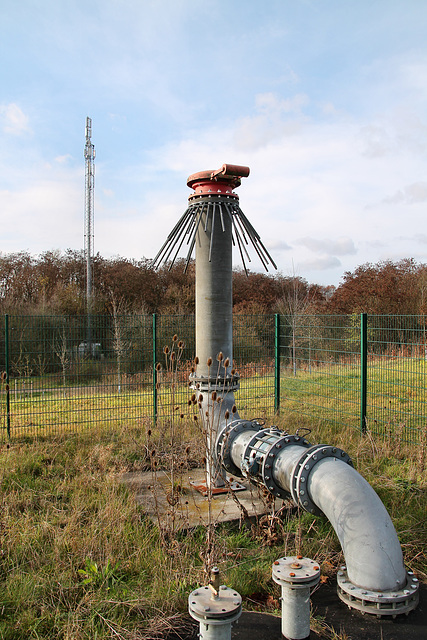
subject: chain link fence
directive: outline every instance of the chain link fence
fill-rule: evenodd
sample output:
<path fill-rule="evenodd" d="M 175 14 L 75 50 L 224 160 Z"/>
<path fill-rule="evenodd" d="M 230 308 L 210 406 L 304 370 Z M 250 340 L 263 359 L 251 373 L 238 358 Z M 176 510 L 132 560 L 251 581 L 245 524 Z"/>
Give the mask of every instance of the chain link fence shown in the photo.
<path fill-rule="evenodd" d="M 194 317 L 190 315 L 114 315 L 108 316 L 5 316 L 0 337 L 0 351 L 3 360 L 1 393 L 2 405 L 1 440 L 76 432 L 96 426 L 139 427 L 167 418 L 173 411 L 187 411 L 189 396 L 188 377 L 196 354 Z M 310 424 L 321 421 L 332 421 L 387 437 L 392 434 L 403 442 L 425 442 L 427 438 L 426 377 L 427 372 L 426 327 L 424 316 L 324 315 L 253 315 L 235 314 L 233 333 L 235 367 L 241 375 L 241 389 L 236 392 L 236 401 L 241 417 L 273 419 L 275 413 Z"/>

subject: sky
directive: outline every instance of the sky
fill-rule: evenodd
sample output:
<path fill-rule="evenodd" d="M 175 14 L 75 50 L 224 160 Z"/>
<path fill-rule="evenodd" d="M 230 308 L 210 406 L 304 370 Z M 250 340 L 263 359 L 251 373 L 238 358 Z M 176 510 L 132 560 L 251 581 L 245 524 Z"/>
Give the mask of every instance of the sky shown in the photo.
<path fill-rule="evenodd" d="M 338 285 L 344 273 L 364 263 L 410 258 L 427 263 L 427 2 L 421 0 L 222 0 L 0 0 L 0 253 L 26 251 L 36 255 L 53 250 L 84 248 L 84 153 L 86 116 L 92 117 L 92 141 L 95 146 L 94 248 L 104 257 L 153 258 L 188 205 L 187 176 L 198 171 L 216 169 L 227 163 L 249 166 L 251 171 L 239 188 L 240 206 L 255 228 L 283 275 L 296 275 L 321 285 Z M 263 270 L 253 251 L 250 270 Z"/>

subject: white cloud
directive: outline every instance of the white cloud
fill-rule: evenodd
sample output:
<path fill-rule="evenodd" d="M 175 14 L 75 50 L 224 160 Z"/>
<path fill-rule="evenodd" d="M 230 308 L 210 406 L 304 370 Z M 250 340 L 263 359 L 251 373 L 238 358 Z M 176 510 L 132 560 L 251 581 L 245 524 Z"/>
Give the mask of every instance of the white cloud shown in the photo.
<path fill-rule="evenodd" d="M 303 269 L 311 271 L 320 271 L 329 270 L 334 268 L 341 267 L 341 261 L 337 258 L 333 256 L 323 256 L 310 260 L 304 260 L 299 263 L 299 267 Z"/>
<path fill-rule="evenodd" d="M 278 240 L 271 240 L 265 245 L 268 250 L 270 251 L 279 252 L 281 253 L 285 251 L 289 251 L 293 249 L 292 248 L 289 244 L 284 241 Z"/>
<path fill-rule="evenodd" d="M 277 139 L 294 135 L 300 131 L 302 124 L 306 119 L 303 113 L 303 108 L 310 102 L 306 94 L 297 94 L 289 98 L 281 99 L 274 93 L 262 93 L 255 96 L 255 115 L 244 117 L 238 121 L 234 134 L 234 141 L 237 148 L 245 152 L 252 151 L 264 146 Z"/>
<path fill-rule="evenodd" d="M 425 202 L 427 201 L 427 182 L 421 181 L 406 186 L 396 192 L 391 196 L 383 198 L 382 202 L 385 204 L 398 204 L 402 203 L 407 204 L 415 204 Z"/>
<path fill-rule="evenodd" d="M 83 241 L 83 201 L 77 185 L 70 182 L 63 182 L 56 179 L 52 181 L 46 180 L 27 185 L 18 191 L 0 191 L 0 222 L 2 229 L 2 250 L 9 252 L 27 249 L 35 253 L 51 249 L 81 246 Z"/>
<path fill-rule="evenodd" d="M 29 131 L 29 119 L 18 105 L 14 103 L 10 103 L 8 104 L 0 104 L 0 125 L 3 131 L 8 134 L 20 136 L 24 133 Z"/>
<path fill-rule="evenodd" d="M 352 239 L 344 237 L 333 240 L 334 239 L 324 239 L 305 237 L 294 241 L 298 244 L 303 246 L 316 253 L 323 253 L 339 255 L 353 255 L 357 253 L 357 250 Z"/>
<path fill-rule="evenodd" d="M 71 154 L 65 154 L 63 155 L 57 156 L 54 161 L 60 164 L 67 164 L 72 158 Z"/>

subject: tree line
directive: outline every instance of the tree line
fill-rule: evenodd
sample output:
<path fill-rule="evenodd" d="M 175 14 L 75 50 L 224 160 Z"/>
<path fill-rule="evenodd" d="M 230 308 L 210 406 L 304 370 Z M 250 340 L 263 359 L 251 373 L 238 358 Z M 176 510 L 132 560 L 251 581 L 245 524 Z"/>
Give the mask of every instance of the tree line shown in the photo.
<path fill-rule="evenodd" d="M 233 303 L 235 312 L 252 313 L 282 313 L 288 315 L 314 313 L 347 314 L 365 312 L 373 314 L 424 314 L 427 310 L 427 265 L 418 263 L 411 258 L 395 262 L 387 260 L 374 264 L 368 263 L 357 267 L 354 271 L 344 273 L 340 286 L 320 286 L 298 276 L 287 276 L 280 273 L 247 273 L 237 267 L 233 272 Z M 118 256 L 108 259 L 98 253 L 93 260 L 93 288 L 92 313 L 101 315 L 116 312 L 142 314 L 152 313 L 167 314 L 193 313 L 195 305 L 195 275 L 194 262 L 190 263 L 186 273 L 183 260 L 178 260 L 172 267 L 165 265 L 156 270 L 152 268 L 150 259 L 133 260 Z M 0 254 L 0 312 L 20 315 L 48 314 L 55 315 L 81 315 L 86 313 L 86 264 L 84 252 L 69 249 L 65 252 L 47 251 L 37 256 L 24 252 Z"/>

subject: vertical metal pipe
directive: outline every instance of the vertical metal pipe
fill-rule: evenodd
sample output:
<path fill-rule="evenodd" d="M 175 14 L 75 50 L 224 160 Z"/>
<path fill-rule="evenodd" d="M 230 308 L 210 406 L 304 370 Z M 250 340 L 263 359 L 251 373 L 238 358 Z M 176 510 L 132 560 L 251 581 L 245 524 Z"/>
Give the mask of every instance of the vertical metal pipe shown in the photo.
<path fill-rule="evenodd" d="M 361 337 L 360 341 L 361 347 L 361 398 L 360 421 L 361 433 L 366 435 L 367 427 L 366 423 L 367 413 L 367 313 L 361 313 L 360 319 L 361 323 Z"/>
<path fill-rule="evenodd" d="M 241 614 L 242 610 L 242 600 L 240 594 L 234 590 L 224 585 L 219 586 L 218 590 L 212 589 L 212 582 L 207 586 L 201 587 L 192 592 L 189 596 L 188 603 L 188 608 L 190 616 L 199 622 L 199 638 L 202 640 L 231 640 L 231 634 L 232 624 L 237 621 Z"/>
<path fill-rule="evenodd" d="M 218 367 L 217 356 L 221 351 L 224 359 L 229 358 L 231 371 L 233 361 L 232 346 L 232 236 L 231 221 L 229 216 L 224 216 L 224 232 L 220 224 L 214 224 L 214 216 L 207 217 L 207 207 L 198 215 L 203 217 L 198 226 L 196 241 L 196 354 L 199 359 L 197 371 L 198 375 L 209 378 L 216 376 Z M 211 357 L 213 362 L 210 367 L 207 363 Z M 223 370 L 220 375 L 226 375 Z"/>
<path fill-rule="evenodd" d="M 282 616 L 282 636 L 287 640 L 307 640 L 310 636 L 310 590 L 320 582 L 320 567 L 314 560 L 300 556 L 282 557 L 273 563 L 272 576 L 274 581 L 281 586 Z"/>
<path fill-rule="evenodd" d="M 219 429 L 222 427 L 224 413 L 234 402 L 234 397 L 231 391 L 222 392 L 222 381 L 231 370 L 233 361 L 232 344 L 232 230 L 229 216 L 224 217 L 224 227 L 216 221 L 214 215 L 209 215 L 209 206 L 200 209 L 196 239 L 196 354 L 199 360 L 197 367 L 198 380 L 206 379 L 207 387 L 202 394 L 201 415 L 205 427 L 207 448 L 207 478 L 208 486 L 223 486 L 225 482 L 225 472 L 216 459 L 215 446 Z M 214 389 L 221 398 L 221 403 L 212 402 L 211 393 Z M 216 206 L 217 210 L 221 208 L 221 201 Z M 228 358 L 229 364 L 226 368 L 224 364 Z"/>

